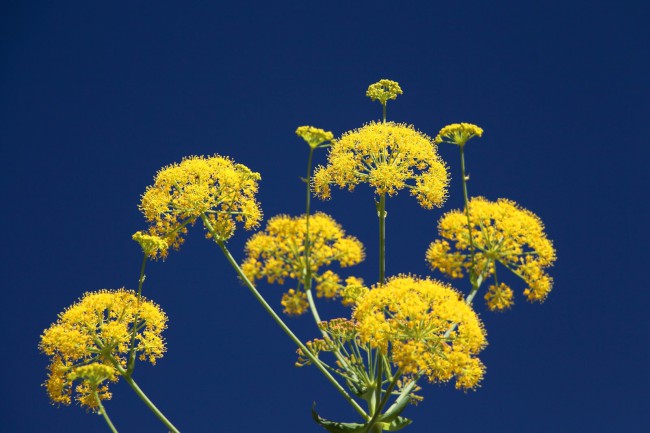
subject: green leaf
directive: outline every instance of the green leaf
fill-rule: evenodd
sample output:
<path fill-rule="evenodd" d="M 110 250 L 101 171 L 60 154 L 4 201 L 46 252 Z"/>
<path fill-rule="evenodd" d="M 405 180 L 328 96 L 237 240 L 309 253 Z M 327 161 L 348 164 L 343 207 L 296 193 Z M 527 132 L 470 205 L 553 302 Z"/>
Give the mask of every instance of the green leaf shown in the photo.
<path fill-rule="evenodd" d="M 316 423 L 317 423 L 327 430 L 332 433 L 345 433 L 362 432 L 365 428 L 367 424 L 335 422 L 327 420 L 319 416 L 315 410 L 315 402 L 312 407 L 312 416 Z"/>
<path fill-rule="evenodd" d="M 412 422 L 413 421 L 404 417 L 399 416 L 391 422 L 388 427 L 384 427 L 385 430 L 392 432 L 400 430 L 405 427 L 411 424 Z"/>
<path fill-rule="evenodd" d="M 397 419 L 401 413 L 405 408 L 410 401 L 410 393 L 402 393 L 396 400 L 389 408 L 380 418 L 381 421 L 386 422 L 391 422 Z"/>

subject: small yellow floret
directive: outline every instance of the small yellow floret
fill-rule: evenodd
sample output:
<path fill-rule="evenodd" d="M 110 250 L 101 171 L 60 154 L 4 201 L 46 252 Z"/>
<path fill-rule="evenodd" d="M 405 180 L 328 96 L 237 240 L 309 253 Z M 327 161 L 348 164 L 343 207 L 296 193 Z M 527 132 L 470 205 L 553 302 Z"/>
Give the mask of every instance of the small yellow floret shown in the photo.
<path fill-rule="evenodd" d="M 167 257 L 169 245 L 167 241 L 159 236 L 146 234 L 140 231 L 135 232 L 131 238 L 140 245 L 145 255 L 156 260 L 159 257 Z"/>
<path fill-rule="evenodd" d="M 486 301 L 488 308 L 493 311 L 502 311 L 511 308 L 514 303 L 513 298 L 514 294 L 511 288 L 503 283 L 498 284 L 500 285 L 491 285 L 486 293 L 484 297 Z"/>
<path fill-rule="evenodd" d="M 333 141 L 329 153 L 327 166 L 319 166 L 314 173 L 312 186 L 315 193 L 322 199 L 330 198 L 330 185 L 334 184 L 342 188 L 347 187 L 351 192 L 359 183 L 366 183 L 373 188 L 378 195 L 395 195 L 400 190 L 407 188 L 423 207 L 429 209 L 442 206 L 446 197 L 449 180 L 446 166 L 437 153 L 437 147 L 431 138 L 408 125 L 390 122 L 382 123 L 371 122 L 361 128 L 344 133 L 341 138 Z"/>
<path fill-rule="evenodd" d="M 382 105 L 386 104 L 387 100 L 395 100 L 397 96 L 403 94 L 402 90 L 398 83 L 394 81 L 386 79 L 382 79 L 376 83 L 370 85 L 367 90 L 366 94 L 372 101 L 379 100 Z"/>
<path fill-rule="evenodd" d="M 88 382 L 96 385 L 106 380 L 114 380 L 116 377 L 116 372 L 113 366 L 97 363 L 93 363 L 91 364 L 85 365 L 73 368 L 68 375 L 68 379 L 71 381 L 78 380 L 88 381 Z"/>
<path fill-rule="evenodd" d="M 398 276 L 388 280 L 385 285 L 374 287 L 360 299 L 353 314 L 361 340 L 382 351 L 406 374 L 424 374 L 433 382 L 445 382 L 456 376 L 456 388 L 475 388 L 483 376 L 484 366 L 476 356 L 487 344 L 485 331 L 475 312 L 464 302 L 460 293 L 443 283 L 428 279 L 419 279 L 409 276 Z"/>
<path fill-rule="evenodd" d="M 283 312 L 288 315 L 294 316 L 296 315 L 300 315 L 306 312 L 309 307 L 306 294 L 303 292 L 297 292 L 293 289 L 291 289 L 286 293 L 284 294 L 281 301 L 281 305 L 284 307 Z"/>
<path fill-rule="evenodd" d="M 481 137 L 483 133 L 483 129 L 473 124 L 467 123 L 461 123 L 457 124 L 453 124 L 446 126 L 440 130 L 439 134 L 436 136 L 435 141 L 438 143 L 444 142 L 461 146 L 464 146 L 468 140 L 476 136 Z"/>
<path fill-rule="evenodd" d="M 302 126 L 297 128 L 296 134 L 304 139 L 308 144 L 312 148 L 316 148 L 325 143 L 332 140 L 333 136 L 332 132 L 310 126 Z"/>
<path fill-rule="evenodd" d="M 352 306 L 367 293 L 369 289 L 364 285 L 363 279 L 355 277 L 348 277 L 345 282 L 346 284 L 341 293 L 342 297 L 342 304 L 346 306 Z"/>

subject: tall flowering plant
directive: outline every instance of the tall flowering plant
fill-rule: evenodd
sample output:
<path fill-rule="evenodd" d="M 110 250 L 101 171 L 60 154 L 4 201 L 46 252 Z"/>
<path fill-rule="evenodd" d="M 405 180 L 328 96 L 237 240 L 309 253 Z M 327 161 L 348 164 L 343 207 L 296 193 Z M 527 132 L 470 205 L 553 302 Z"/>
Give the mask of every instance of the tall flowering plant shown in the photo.
<path fill-rule="evenodd" d="M 111 431 L 118 432 L 102 402 L 111 398 L 109 383 L 124 379 L 169 431 L 180 432 L 132 379 L 137 361 L 156 362 L 167 350 L 162 335 L 168 318 L 159 306 L 142 296 L 147 261 L 166 258 L 170 251 L 179 249 L 189 228 L 199 222 L 253 296 L 297 347 L 296 367 L 314 366 L 359 415 L 354 422 L 324 419 L 312 408 L 313 421 L 332 433 L 354 432 L 363 433 L 401 430 L 411 423 L 408 405 L 423 399 L 417 394 L 423 381 L 438 383 L 452 382 L 458 390 L 475 390 L 487 371 L 479 356 L 487 342 L 485 328 L 473 308 L 474 299 L 489 280 L 483 296 L 490 311 L 504 311 L 514 304 L 514 290 L 496 277 L 498 273 L 509 272 L 523 280 L 526 300 L 540 302 L 548 296 L 553 282 L 546 269 L 555 262 L 555 251 L 539 217 L 512 201 L 469 196 L 464 152 L 470 139 L 483 136 L 482 128 L 465 122 L 446 126 L 433 138 L 410 125 L 387 121 L 387 103 L 403 93 L 398 82 L 382 80 L 369 86 L 367 96 L 382 105 L 382 121 L 372 121 L 337 138 L 330 131 L 303 125 L 295 131 L 308 145 L 304 215 L 275 215 L 247 241 L 242 262 L 234 258 L 226 243 L 242 225 L 247 231 L 260 227 L 262 212 L 256 196 L 261 175 L 223 156 L 191 156 L 160 170 L 144 193 L 139 205 L 148 227 L 132 236 L 144 252 L 137 291 L 122 289 L 87 293 L 41 335 L 40 350 L 50 357 L 49 373 L 44 385 L 53 403 L 70 404 L 73 398 L 83 406 L 102 415 Z M 424 209 L 442 208 L 448 193 L 449 169 L 436 150 L 440 144 L 459 148 L 464 209 L 447 211 L 438 222 L 439 239 L 433 240 L 424 256 L 431 269 L 453 279 L 468 278 L 465 292 L 430 276 L 386 275 L 386 220 L 389 198 L 406 189 Z M 352 190 L 363 182 L 373 190 L 378 219 L 378 242 L 379 258 L 377 279 L 368 284 L 357 276 L 331 269 L 335 262 L 341 269 L 358 265 L 365 259 L 365 246 L 327 214 L 311 212 L 311 198 L 331 199 L 333 186 Z M 264 282 L 287 287 L 280 303 L 285 315 L 311 314 L 318 337 L 303 343 L 259 291 L 257 285 Z M 352 311 L 344 317 L 322 320 L 318 310 L 318 299 L 338 299 Z M 313 168 L 314 152 L 328 148 L 327 164 Z"/>

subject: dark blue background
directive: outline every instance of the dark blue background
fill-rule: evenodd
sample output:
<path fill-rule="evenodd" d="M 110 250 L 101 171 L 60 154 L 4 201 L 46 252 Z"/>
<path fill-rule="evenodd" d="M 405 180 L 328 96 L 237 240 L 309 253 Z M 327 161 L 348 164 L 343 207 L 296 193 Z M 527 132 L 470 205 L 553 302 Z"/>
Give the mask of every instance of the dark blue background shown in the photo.
<path fill-rule="evenodd" d="M 647 9 L 639 2 L 238 2 L 134 2 L 5 2 L 0 29 L 0 141 L 2 145 L 2 279 L 3 283 L 1 431 L 13 432 L 73 432 L 108 431 L 102 420 L 76 407 L 52 408 L 42 387 L 47 359 L 36 351 L 40 333 L 85 291 L 136 285 L 141 252 L 129 236 L 145 224 L 137 209 L 139 197 L 158 169 L 189 154 L 225 154 L 263 174 L 259 197 L 266 215 L 303 212 L 303 176 L 308 147 L 293 134 L 298 125 L 311 124 L 339 134 L 380 116 L 380 106 L 363 96 L 367 85 L 383 77 L 399 81 L 406 94 L 389 104 L 389 118 L 410 123 L 432 136 L 447 123 L 469 121 L 485 128 L 484 139 L 469 142 L 470 194 L 511 198 L 540 215 L 558 251 L 554 290 L 544 305 L 525 303 L 518 285 L 515 309 L 505 314 L 492 314 L 476 303 L 488 330 L 490 344 L 481 357 L 489 370 L 480 390 L 464 394 L 448 386 L 424 386 L 424 402 L 404 413 L 415 420 L 411 432 L 649 432 L 648 361 L 647 207 L 648 200 L 646 168 L 650 107 Z M 358 419 L 316 369 L 294 369 L 294 347 L 235 277 L 224 258 L 197 225 L 180 251 L 148 268 L 145 294 L 160 304 L 169 315 L 168 352 L 156 367 L 140 363 L 134 378 L 183 432 L 320 432 L 309 416 L 313 400 L 323 416 L 340 420 Z M 423 257 L 442 211 L 424 211 L 405 193 L 388 201 L 388 273 L 430 274 Z M 372 281 L 376 274 L 376 218 L 370 190 L 361 187 L 354 194 L 334 189 L 331 202 L 315 201 L 314 208 L 329 213 L 366 244 L 367 261 L 350 272 Z M 117 384 L 107 409 L 121 432 L 165 431 L 124 383 Z M 439 150 L 452 169 L 451 195 L 445 210 L 461 206 L 457 148 L 443 147 Z M 287 320 L 305 340 L 316 336 L 310 317 Z M 229 245 L 239 260 L 248 234 L 240 229 Z M 280 287 L 263 285 L 262 290 L 279 310 Z M 343 313 L 334 303 L 323 306 L 325 318 Z"/>

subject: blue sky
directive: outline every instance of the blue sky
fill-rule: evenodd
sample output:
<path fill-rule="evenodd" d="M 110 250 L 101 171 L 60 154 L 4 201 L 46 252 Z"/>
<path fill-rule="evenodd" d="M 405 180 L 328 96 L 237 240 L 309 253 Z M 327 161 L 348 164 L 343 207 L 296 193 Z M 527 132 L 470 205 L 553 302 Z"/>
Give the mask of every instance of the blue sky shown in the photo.
<path fill-rule="evenodd" d="M 136 204 L 158 168 L 194 154 L 225 154 L 263 174 L 259 198 L 266 216 L 302 213 L 306 145 L 293 134 L 297 126 L 308 124 L 333 131 L 337 135 L 380 117 L 380 106 L 363 96 L 367 85 L 383 77 L 399 81 L 405 94 L 389 105 L 389 119 L 412 124 L 431 136 L 448 123 L 473 122 L 486 131 L 467 148 L 471 195 L 512 199 L 541 216 L 558 252 L 554 290 L 543 305 L 525 303 L 520 286 L 512 312 L 493 314 L 477 303 L 491 343 L 481 357 L 489 370 L 481 388 L 464 394 L 444 385 L 424 385 L 424 401 L 404 414 L 415 421 L 406 431 L 507 432 L 648 431 L 648 346 L 646 261 L 642 251 L 647 241 L 646 125 L 650 116 L 648 29 L 641 2 L 243 2 L 105 2 L 25 2 L 2 6 L 0 33 L 0 137 L 5 161 L 0 180 L 5 196 L 2 215 L 3 313 L 0 318 L 5 345 L 0 420 L 7 432 L 67 432 L 108 431 L 102 420 L 78 407 L 51 407 L 43 388 L 47 358 L 36 350 L 40 333 L 85 291 L 136 286 L 141 253 L 129 236 L 145 226 Z M 183 432 L 321 431 L 309 414 L 314 400 L 324 417 L 353 421 L 355 415 L 316 370 L 293 368 L 295 348 L 238 281 L 215 246 L 204 240 L 198 224 L 180 251 L 148 268 L 145 293 L 169 314 L 168 353 L 156 366 L 139 365 L 134 378 Z M 460 207 L 462 201 L 457 148 L 439 148 L 452 171 L 451 195 L 443 210 L 425 211 L 405 193 L 389 200 L 387 274 L 435 275 L 424 264 L 424 251 L 436 235 L 436 221 L 444 211 Z M 313 209 L 329 213 L 367 246 L 367 260 L 354 272 L 370 281 L 376 277 L 376 222 L 370 189 L 353 192 L 334 190 L 331 202 L 314 201 Z M 124 383 L 118 383 L 106 407 L 120 431 L 165 431 Z M 317 335 L 307 316 L 287 321 L 304 340 Z M 249 234 L 240 229 L 228 245 L 239 260 Z M 282 288 L 260 285 L 262 292 L 278 310 Z M 322 305 L 326 318 L 347 313 L 333 303 Z M 322 151 L 315 162 L 326 161 Z"/>

